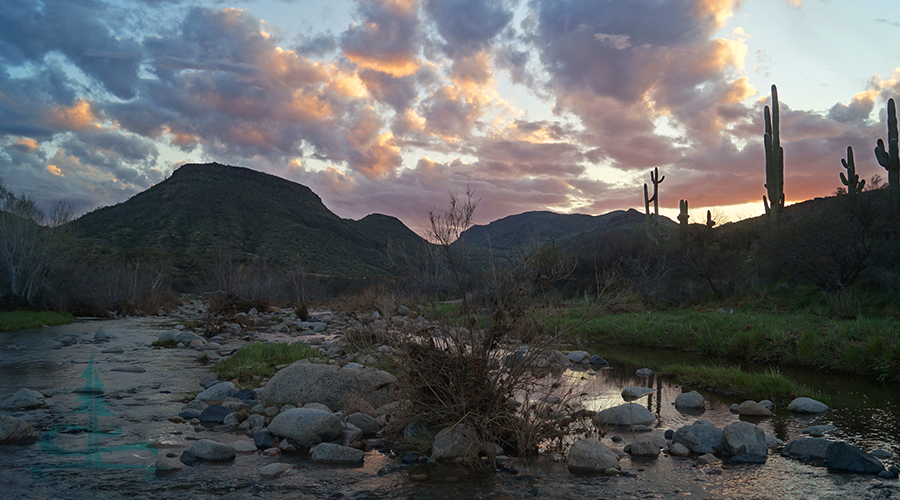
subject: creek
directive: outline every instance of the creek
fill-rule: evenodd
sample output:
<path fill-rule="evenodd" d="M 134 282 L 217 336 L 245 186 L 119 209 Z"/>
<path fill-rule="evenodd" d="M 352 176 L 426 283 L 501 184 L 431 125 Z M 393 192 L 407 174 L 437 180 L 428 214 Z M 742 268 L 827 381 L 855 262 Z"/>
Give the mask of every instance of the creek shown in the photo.
<path fill-rule="evenodd" d="M 154 474 L 156 455 L 168 452 L 180 453 L 201 437 L 229 443 L 242 436 L 167 421 L 180 411 L 185 396 L 196 393 L 208 367 L 197 362 L 198 353 L 189 349 L 154 349 L 149 346 L 158 334 L 175 326 L 175 318 L 135 318 L 88 322 L 0 334 L 0 401 L 24 386 L 47 395 L 47 406 L 27 411 L 0 411 L 27 421 L 46 438 L 32 445 L 0 447 L 0 497 L 5 498 L 291 498 L 378 499 L 401 498 L 562 498 L 579 499 L 614 498 L 834 498 L 900 498 L 898 482 L 836 473 L 771 454 L 766 464 L 750 466 L 698 465 L 694 459 L 663 456 L 650 460 L 623 458 L 619 464 L 629 475 L 614 477 L 574 474 L 548 454 L 528 461 L 510 459 L 497 474 L 479 475 L 451 466 L 417 466 L 408 468 L 376 451 L 367 453 L 363 467 L 324 467 L 301 455 L 284 455 L 275 460 L 256 453 L 239 454 L 233 462 L 223 465 L 202 465 L 159 477 Z M 773 418 L 759 422 L 764 430 L 786 441 L 802 436 L 799 431 L 811 424 L 832 423 L 838 427 L 828 438 L 847 441 L 866 450 L 881 449 L 893 454 L 884 465 L 900 464 L 900 396 L 895 385 L 883 385 L 873 380 L 784 370 L 802 382 L 831 396 L 831 412 L 808 421 L 788 414 L 781 405 Z M 662 377 L 640 378 L 634 374 L 638 366 L 617 360 L 615 349 L 597 350 L 611 365 L 601 370 L 568 370 L 562 379 L 584 393 L 583 404 L 594 411 L 623 403 L 620 392 L 626 386 L 647 386 L 657 391 L 636 401 L 658 416 L 658 430 L 675 429 L 702 418 L 721 428 L 739 419 L 728 407 L 742 401 L 701 391 L 708 400 L 708 409 L 701 415 L 680 414 L 672 404 L 683 388 Z M 276 460 L 296 467 L 277 479 L 261 479 L 258 469 Z M 628 359 L 646 359 L 651 369 L 656 355 L 692 363 L 678 354 L 628 349 Z M 619 431 L 606 434 L 604 443 L 620 448 L 638 436 Z M 116 338 L 107 342 L 93 342 L 94 333 L 101 327 Z M 224 349 L 238 348 L 242 342 L 224 343 Z M 612 443 L 612 436 L 622 437 L 622 443 Z M 84 392 L 92 382 L 95 393 Z"/>

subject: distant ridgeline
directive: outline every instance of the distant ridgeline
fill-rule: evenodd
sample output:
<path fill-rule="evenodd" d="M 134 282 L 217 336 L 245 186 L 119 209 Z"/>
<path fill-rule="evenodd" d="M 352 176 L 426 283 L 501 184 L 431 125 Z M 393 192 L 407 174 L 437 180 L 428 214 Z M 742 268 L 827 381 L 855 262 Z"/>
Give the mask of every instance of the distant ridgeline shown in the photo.
<path fill-rule="evenodd" d="M 309 272 L 350 275 L 385 274 L 390 267 L 386 253 L 388 245 L 419 251 L 426 242 L 396 218 L 379 214 L 372 214 L 358 221 L 341 218 L 326 208 L 319 197 L 306 186 L 251 169 L 211 163 L 183 165 L 164 181 L 122 203 L 86 214 L 72 223 L 77 237 L 93 240 L 100 245 L 127 252 L 142 248 L 188 257 L 204 257 L 227 250 L 246 255 L 265 255 L 279 262 L 300 262 Z"/>

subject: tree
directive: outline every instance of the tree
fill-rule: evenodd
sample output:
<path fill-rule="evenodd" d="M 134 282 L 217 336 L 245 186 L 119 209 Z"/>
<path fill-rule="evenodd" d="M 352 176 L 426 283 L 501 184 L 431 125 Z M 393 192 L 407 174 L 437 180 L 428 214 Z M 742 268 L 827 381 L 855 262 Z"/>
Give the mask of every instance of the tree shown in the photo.
<path fill-rule="evenodd" d="M 73 211 L 71 204 L 65 203 L 56 203 L 49 216 L 37 207 L 35 199 L 28 195 L 15 193 L 6 188 L 0 179 L 0 296 L 13 295 L 32 302 L 43 288 L 52 265 L 61 254 L 63 233 L 60 227 L 71 219 Z"/>

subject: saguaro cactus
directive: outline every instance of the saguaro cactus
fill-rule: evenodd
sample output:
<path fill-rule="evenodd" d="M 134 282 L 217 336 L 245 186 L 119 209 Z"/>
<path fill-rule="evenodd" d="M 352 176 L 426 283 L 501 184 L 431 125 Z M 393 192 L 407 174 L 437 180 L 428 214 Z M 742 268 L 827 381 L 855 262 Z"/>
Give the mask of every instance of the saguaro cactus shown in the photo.
<path fill-rule="evenodd" d="M 887 151 L 883 140 L 879 138 L 875 150 L 875 155 L 879 164 L 887 170 L 888 174 L 888 188 L 891 192 L 891 198 L 896 208 L 900 208 L 900 152 L 898 152 L 898 125 L 895 104 L 893 99 L 889 99 L 887 104 L 888 146 Z"/>
<path fill-rule="evenodd" d="M 688 204 L 687 200 L 682 199 L 679 204 L 680 212 L 677 217 L 679 221 L 679 234 L 682 247 L 683 246 L 687 245 L 688 229 L 688 220 L 690 216 L 688 213 Z"/>
<path fill-rule="evenodd" d="M 711 230 L 716 223 L 716 221 L 712 220 L 711 211 L 707 209 L 707 216 L 706 227 Z"/>
<path fill-rule="evenodd" d="M 847 187 L 847 191 L 850 196 L 862 192 L 865 185 L 865 179 L 860 180 L 858 175 L 855 170 L 855 165 L 852 146 L 848 146 L 847 151 L 847 159 L 840 159 L 843 166 L 847 171 L 847 176 L 842 171 L 840 174 L 841 181 Z"/>
<path fill-rule="evenodd" d="M 666 176 L 659 177 L 658 168 L 654 168 L 650 175 L 653 186 L 653 197 L 648 196 L 648 185 L 644 183 L 644 196 L 646 217 L 645 224 L 648 238 L 658 244 L 660 243 L 659 226 L 658 227 L 659 206 L 658 187 L 664 180 Z M 651 215 L 650 208 L 650 202 L 654 202 L 654 211 Z"/>
<path fill-rule="evenodd" d="M 764 138 L 766 165 L 766 181 L 765 186 L 767 190 L 768 198 L 763 197 L 765 210 L 770 222 L 770 227 L 774 228 L 778 223 L 785 204 L 785 198 L 783 190 L 784 178 L 784 160 L 783 149 L 780 145 L 779 116 L 779 106 L 776 87 L 773 83 L 771 88 L 772 96 L 772 104 L 771 115 L 769 106 L 764 107 L 765 131 Z"/>

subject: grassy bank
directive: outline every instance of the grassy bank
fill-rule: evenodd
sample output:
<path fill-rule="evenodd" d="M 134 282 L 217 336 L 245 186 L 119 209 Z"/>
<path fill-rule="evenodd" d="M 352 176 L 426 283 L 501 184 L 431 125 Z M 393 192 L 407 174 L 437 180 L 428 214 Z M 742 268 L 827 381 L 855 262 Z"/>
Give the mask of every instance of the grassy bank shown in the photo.
<path fill-rule="evenodd" d="M 26 311 L 12 311 L 10 312 L 0 312 L 0 332 L 25 329 L 36 328 L 46 325 L 51 326 L 71 323 L 76 320 L 71 314 L 64 312 L 58 312 L 46 311 L 42 312 Z"/>
<path fill-rule="evenodd" d="M 321 356 L 317 349 L 300 343 L 287 344 L 283 343 L 259 343 L 255 342 L 246 345 L 225 360 L 216 363 L 214 370 L 221 380 L 237 379 L 237 385 L 246 388 L 254 388 L 262 378 L 270 378 L 277 370 L 277 366 L 288 365 L 298 360 Z"/>
<path fill-rule="evenodd" d="M 694 352 L 708 356 L 726 356 L 761 364 L 795 366 L 818 370 L 866 375 L 893 381 L 900 380 L 900 319 L 889 317 L 862 317 L 852 320 L 833 319 L 804 312 L 771 314 L 758 312 L 723 313 L 673 309 L 673 310 L 601 315 L 575 329 L 577 337 L 610 345 L 628 345 Z M 574 306 L 559 320 L 564 323 L 573 322 L 580 316 L 580 310 Z"/>

